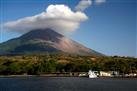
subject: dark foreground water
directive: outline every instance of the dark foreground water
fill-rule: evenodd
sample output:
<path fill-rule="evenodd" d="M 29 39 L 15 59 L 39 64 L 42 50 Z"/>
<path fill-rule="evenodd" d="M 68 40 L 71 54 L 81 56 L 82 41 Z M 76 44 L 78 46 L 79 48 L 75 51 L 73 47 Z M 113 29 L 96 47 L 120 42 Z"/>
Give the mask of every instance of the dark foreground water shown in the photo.
<path fill-rule="evenodd" d="M 0 78 L 0 91 L 137 91 L 137 79 L 121 78 L 120 79 L 116 78 L 101 78 L 91 79 L 87 78 L 69 77 L 21 77 L 17 78 Z"/>

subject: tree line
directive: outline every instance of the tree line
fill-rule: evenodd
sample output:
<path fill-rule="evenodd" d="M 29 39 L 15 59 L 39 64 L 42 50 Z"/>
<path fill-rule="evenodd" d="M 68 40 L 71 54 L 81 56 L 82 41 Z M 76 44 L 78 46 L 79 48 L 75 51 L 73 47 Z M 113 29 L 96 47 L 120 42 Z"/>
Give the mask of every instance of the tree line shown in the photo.
<path fill-rule="evenodd" d="M 121 57 L 117 56 L 109 57 L 95 57 L 89 56 L 67 55 L 51 55 L 47 54 L 49 55 L 32 55 L 14 56 L 0 56 L 0 75 L 8 75 L 15 74 L 13 75 L 20 74 L 26 74 L 37 75 L 45 72 L 46 73 L 63 72 L 88 72 L 90 69 L 96 71 L 117 71 L 121 73 L 122 74 L 133 73 L 137 73 L 137 58 L 127 57 Z"/>

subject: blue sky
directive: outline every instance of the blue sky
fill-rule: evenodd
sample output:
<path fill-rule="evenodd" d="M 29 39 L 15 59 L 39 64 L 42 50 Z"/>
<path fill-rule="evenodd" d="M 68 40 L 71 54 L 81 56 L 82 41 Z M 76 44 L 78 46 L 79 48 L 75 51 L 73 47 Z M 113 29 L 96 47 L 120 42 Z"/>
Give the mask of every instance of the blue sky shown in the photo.
<path fill-rule="evenodd" d="M 137 57 L 136 50 L 137 52 L 136 45 L 137 47 L 136 28 L 136 20 L 137 22 L 136 15 L 137 11 L 136 8 L 137 8 L 136 4 L 137 4 L 136 0 L 106 0 L 106 2 L 102 4 L 98 5 L 94 4 L 89 7 L 83 12 L 90 18 L 86 21 L 82 22 L 79 28 L 79 29 L 72 34 L 67 36 L 74 40 L 88 47 L 105 54 L 108 55 L 113 55 L 128 56 Z M 0 18 L 1 24 L 5 23 L 6 22 L 16 20 L 24 17 L 31 16 L 38 14 L 42 12 L 46 9 L 48 5 L 53 4 L 63 4 L 67 5 L 73 10 L 75 10 L 75 6 L 78 4 L 79 0 L 0 0 L 1 7 L 0 8 Z M 7 32 L 6 33 L 4 29 L 1 29 L 0 34 L 0 42 L 3 42 L 12 38 L 22 35 L 15 32 Z"/>

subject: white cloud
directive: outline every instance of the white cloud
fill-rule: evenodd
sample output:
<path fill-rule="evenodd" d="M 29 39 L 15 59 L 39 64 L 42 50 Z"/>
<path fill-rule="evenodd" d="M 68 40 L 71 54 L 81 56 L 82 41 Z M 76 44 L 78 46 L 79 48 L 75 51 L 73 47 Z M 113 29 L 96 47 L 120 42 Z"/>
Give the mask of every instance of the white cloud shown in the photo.
<path fill-rule="evenodd" d="M 19 19 L 15 21 L 11 21 L 7 22 L 4 24 L 4 28 L 7 28 L 5 29 L 15 31 L 21 33 L 25 33 L 31 30 L 41 28 L 49 28 L 53 29 L 58 32 L 64 34 L 64 33 L 68 33 L 72 31 L 74 31 L 78 28 L 80 23 L 83 21 L 87 20 L 88 18 L 85 13 L 84 13 L 80 11 L 73 12 L 68 6 L 64 5 L 49 5 L 47 9 L 43 12 L 34 16 L 27 17 L 20 19 Z"/>
<path fill-rule="evenodd" d="M 90 0 L 81 0 L 76 7 L 75 7 L 77 11 L 83 11 L 87 8 L 92 4 L 92 1 Z"/>
<path fill-rule="evenodd" d="M 106 0 L 95 0 L 96 5 L 97 4 L 101 4 L 106 2 Z"/>

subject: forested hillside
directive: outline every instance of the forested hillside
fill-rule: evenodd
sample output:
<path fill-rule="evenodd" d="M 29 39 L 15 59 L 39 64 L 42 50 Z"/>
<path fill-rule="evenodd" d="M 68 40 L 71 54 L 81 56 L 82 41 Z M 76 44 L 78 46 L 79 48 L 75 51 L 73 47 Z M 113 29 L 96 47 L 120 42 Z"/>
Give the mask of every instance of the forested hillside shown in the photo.
<path fill-rule="evenodd" d="M 73 55 L 55 54 L 49 54 L 45 55 L 33 55 L 15 56 L 0 56 L 0 74 L 2 75 L 19 74 L 39 74 L 43 72 L 50 72 L 48 73 L 55 72 L 88 72 L 89 68 L 90 69 L 97 71 L 118 71 L 121 73 L 137 73 L 137 60 L 136 58 L 126 57 L 120 57 L 116 56 L 110 57 L 100 57 L 84 56 L 80 56 L 76 55 L 72 56 Z"/>

